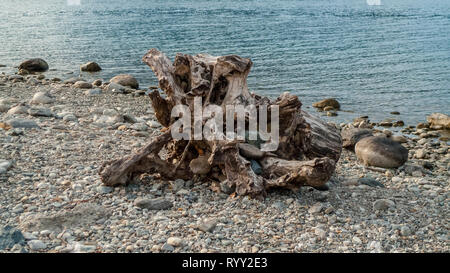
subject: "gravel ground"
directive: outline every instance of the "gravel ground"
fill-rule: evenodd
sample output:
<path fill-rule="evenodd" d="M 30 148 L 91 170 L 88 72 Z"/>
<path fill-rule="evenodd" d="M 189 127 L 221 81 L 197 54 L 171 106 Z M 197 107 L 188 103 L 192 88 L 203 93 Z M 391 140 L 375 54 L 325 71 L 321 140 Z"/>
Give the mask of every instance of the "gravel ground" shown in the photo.
<path fill-rule="evenodd" d="M 147 97 L 136 94 L 115 94 L 75 88 L 71 85 L 44 79 L 23 80 L 0 75 L 0 123 L 3 127 L 0 131 L 0 227 L 6 228 L 0 234 L 0 252 L 449 252 L 449 181 L 450 155 L 447 142 L 423 135 L 424 138 L 408 135 L 405 145 L 410 151 L 410 158 L 406 165 L 396 170 L 368 168 L 359 163 L 352 152 L 344 150 L 335 174 L 328 184 L 329 190 L 321 191 L 306 186 L 297 192 L 285 190 L 272 191 L 265 200 L 261 201 L 213 192 L 207 184 L 188 181 L 162 181 L 154 177 L 144 175 L 127 187 L 111 188 L 102 186 L 97 171 L 104 161 L 121 157 L 146 144 L 153 135 L 159 134 L 159 125 L 155 119 Z M 16 119 L 13 124 L 37 128 L 7 128 L 4 123 Z M 10 236 L 9 226 L 21 236 Z M 34 95 L 39 92 L 47 92 L 50 97 Z M 10 109 L 22 102 L 22 107 Z"/>

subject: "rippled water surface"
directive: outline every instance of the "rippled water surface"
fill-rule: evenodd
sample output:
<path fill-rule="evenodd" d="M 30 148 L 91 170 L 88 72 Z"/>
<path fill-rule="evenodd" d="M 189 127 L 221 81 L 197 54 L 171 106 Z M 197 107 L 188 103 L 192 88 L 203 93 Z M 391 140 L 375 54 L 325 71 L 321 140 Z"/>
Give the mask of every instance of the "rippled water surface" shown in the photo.
<path fill-rule="evenodd" d="M 91 77 L 108 79 L 117 73 L 129 73 L 135 75 L 143 87 L 157 84 L 151 70 L 140 60 L 149 48 L 155 47 L 165 52 L 172 58 L 178 52 L 194 54 L 204 52 L 216 55 L 236 54 L 251 58 L 254 63 L 249 79 L 250 89 L 274 97 L 286 90 L 299 95 L 305 106 L 325 97 L 336 97 L 344 108 L 355 113 L 341 112 L 335 120 L 347 120 L 357 115 L 368 114 L 374 122 L 388 117 L 391 111 L 401 111 L 400 118 L 408 124 L 423 121 L 430 112 L 450 112 L 450 0 L 398 0 L 382 1 L 382 6 L 368 6 L 365 0 L 244 1 L 232 0 L 223 1 L 203 0 L 190 1 L 100 0 L 80 0 L 81 5 L 67 5 L 78 0 L 0 0 L 0 63 L 9 66 L 0 70 L 10 72 L 21 60 L 31 57 L 41 57 L 47 60 L 53 70 L 49 73 L 65 78 L 72 77 L 68 72 L 78 73 L 79 65 L 87 61 L 97 61 L 105 70 Z"/>

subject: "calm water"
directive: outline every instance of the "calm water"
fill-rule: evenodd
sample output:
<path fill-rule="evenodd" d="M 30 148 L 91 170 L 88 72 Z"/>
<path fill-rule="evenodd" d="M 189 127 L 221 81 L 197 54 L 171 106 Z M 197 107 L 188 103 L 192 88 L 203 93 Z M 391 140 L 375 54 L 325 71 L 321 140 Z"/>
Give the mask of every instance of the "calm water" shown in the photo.
<path fill-rule="evenodd" d="M 450 114 L 450 0 L 382 0 L 382 6 L 368 6 L 365 0 L 244 1 L 232 0 L 223 1 L 213 0 L 180 1 L 164 0 L 156 1 L 134 0 L 81 0 L 81 5 L 69 6 L 66 2 L 75 0 L 0 0 L 0 63 L 10 66 L 0 70 L 10 72 L 12 66 L 29 57 L 41 57 L 47 60 L 52 69 L 48 74 L 65 78 L 74 77 L 67 72 L 78 74 L 79 65 L 87 61 L 97 61 L 105 70 L 93 77 L 108 79 L 117 73 L 129 73 L 135 75 L 143 87 L 156 84 L 156 80 L 149 68 L 140 61 L 148 49 L 155 47 L 165 52 L 172 58 L 178 52 L 193 54 L 203 52 L 215 55 L 236 54 L 251 58 L 255 64 L 248 80 L 251 90 L 274 97 L 282 91 L 290 91 L 300 96 L 305 106 L 325 97 L 334 97 L 341 101 L 343 109 L 356 112 L 354 114 L 342 112 L 336 120 L 347 120 L 357 115 L 368 114 L 374 122 L 389 117 L 389 111 L 401 111 L 400 118 L 409 124 L 424 120 L 426 115 L 436 111 Z"/>

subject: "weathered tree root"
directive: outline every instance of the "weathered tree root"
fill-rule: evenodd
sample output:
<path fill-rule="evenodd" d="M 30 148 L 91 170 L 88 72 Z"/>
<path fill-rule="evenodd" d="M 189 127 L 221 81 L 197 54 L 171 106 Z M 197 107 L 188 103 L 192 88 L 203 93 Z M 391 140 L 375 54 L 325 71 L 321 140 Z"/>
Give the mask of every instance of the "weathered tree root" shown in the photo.
<path fill-rule="evenodd" d="M 155 138 L 146 146 L 134 154 L 115 161 L 106 162 L 100 169 L 99 173 L 104 184 L 110 186 L 125 185 L 134 175 L 142 173 L 157 173 L 167 179 L 190 179 L 194 177 L 207 177 L 212 180 L 225 181 L 231 187 L 235 187 L 237 195 L 265 196 L 267 189 L 277 187 L 296 188 L 306 185 L 317 187 L 327 182 L 333 173 L 341 152 L 342 143 L 340 134 L 337 129 L 324 121 L 301 110 L 301 103 L 298 97 L 285 92 L 274 101 L 250 93 L 247 86 L 247 78 L 252 64 L 251 60 L 234 55 L 215 57 L 206 54 L 192 55 L 177 54 L 173 63 L 162 53 L 152 48 L 142 59 L 150 66 L 159 80 L 159 86 L 167 96 L 163 98 L 158 91 L 153 91 L 150 95 L 156 118 L 166 129 L 163 134 Z M 186 105 L 194 113 L 194 98 L 202 97 L 202 109 L 212 104 L 221 107 L 226 114 L 226 105 L 255 105 L 256 109 L 267 107 L 270 118 L 275 105 L 279 107 L 279 145 L 275 151 L 267 152 L 260 150 L 263 141 L 243 140 L 183 140 L 173 139 L 171 133 L 173 125 L 177 118 L 171 117 L 172 108 L 177 105 Z M 159 153 L 164 148 L 167 152 L 167 159 L 161 159 Z M 246 114 L 246 131 L 249 126 L 250 115 Z M 269 129 L 271 124 L 269 119 L 266 125 Z"/>

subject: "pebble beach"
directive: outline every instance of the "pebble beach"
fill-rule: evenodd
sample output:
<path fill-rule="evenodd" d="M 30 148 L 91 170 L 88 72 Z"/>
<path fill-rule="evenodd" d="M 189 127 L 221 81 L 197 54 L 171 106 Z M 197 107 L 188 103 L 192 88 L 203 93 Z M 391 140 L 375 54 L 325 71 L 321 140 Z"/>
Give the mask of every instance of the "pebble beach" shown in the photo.
<path fill-rule="evenodd" d="M 344 149 L 334 174 L 323 190 L 305 186 L 296 192 L 283 189 L 271 191 L 263 201 L 231 194 L 227 189 L 216 189 L 207 183 L 180 180 L 166 181 L 150 175 L 142 175 L 126 187 L 107 187 L 102 184 L 98 171 L 103 162 L 122 157 L 146 145 L 152 137 L 161 134 L 162 126 L 157 122 L 145 89 L 136 89 L 101 81 L 87 82 L 80 78 L 66 79 L 47 79 L 44 74 L 27 75 L 0 74 L 0 252 L 165 252 L 250 252 L 254 253 L 281 252 L 449 252 L 449 180 L 450 160 L 448 133 L 442 126 L 435 130 L 425 122 L 421 126 L 399 125 L 398 130 L 390 130 L 389 124 L 373 124 L 375 134 L 395 137 L 408 151 L 408 160 L 403 166 L 396 168 L 367 167 L 359 161 L 354 152 Z M 369 122 L 363 117 L 351 123 L 333 124 L 339 128 L 365 127 Z M 312 109 L 307 110 L 313 114 L 322 114 Z"/>

